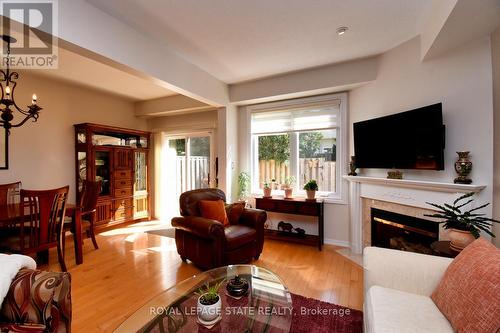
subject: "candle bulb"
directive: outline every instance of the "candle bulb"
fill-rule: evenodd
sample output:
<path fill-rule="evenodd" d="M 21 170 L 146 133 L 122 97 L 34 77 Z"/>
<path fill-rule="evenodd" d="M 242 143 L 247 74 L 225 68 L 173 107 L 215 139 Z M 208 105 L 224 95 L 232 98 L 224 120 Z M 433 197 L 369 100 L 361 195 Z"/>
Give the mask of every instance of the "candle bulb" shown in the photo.
<path fill-rule="evenodd" d="M 36 105 L 37 101 L 37 96 L 38 95 L 34 94 L 32 96 L 32 105 Z"/>
<path fill-rule="evenodd" d="M 11 91 L 11 90 L 9 86 L 6 86 L 5 91 L 7 99 L 10 95 Z"/>

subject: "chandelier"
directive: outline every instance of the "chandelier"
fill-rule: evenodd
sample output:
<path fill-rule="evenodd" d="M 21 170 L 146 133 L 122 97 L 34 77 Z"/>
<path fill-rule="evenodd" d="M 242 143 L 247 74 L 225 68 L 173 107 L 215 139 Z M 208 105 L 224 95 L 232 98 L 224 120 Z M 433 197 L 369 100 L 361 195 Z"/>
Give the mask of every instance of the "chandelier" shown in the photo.
<path fill-rule="evenodd" d="M 1 93 L 0 108 L 1 116 L 0 125 L 4 127 L 8 134 L 12 127 L 20 127 L 30 119 L 36 122 L 39 116 L 39 111 L 43 109 L 37 105 L 37 95 L 33 93 L 31 105 L 27 105 L 27 110 L 24 110 L 17 105 L 14 96 L 15 89 L 17 85 L 17 81 L 19 77 L 18 73 L 14 71 L 10 72 L 10 53 L 11 49 L 10 47 L 11 43 L 15 43 L 17 40 L 9 35 L 2 35 L 2 40 L 7 43 L 7 57 L 5 58 L 6 66 L 6 70 L 0 69 L 0 87 Z M 11 123 L 14 119 L 13 111 L 16 110 L 24 116 L 24 118 L 16 124 Z"/>

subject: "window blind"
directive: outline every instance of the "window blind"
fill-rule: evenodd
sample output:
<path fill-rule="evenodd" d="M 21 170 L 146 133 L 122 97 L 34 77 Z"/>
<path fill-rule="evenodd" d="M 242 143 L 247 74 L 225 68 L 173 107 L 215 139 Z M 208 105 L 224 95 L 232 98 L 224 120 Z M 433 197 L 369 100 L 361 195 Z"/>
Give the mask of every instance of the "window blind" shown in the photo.
<path fill-rule="evenodd" d="M 278 110 L 269 110 L 251 113 L 251 134 L 264 134 L 288 132 L 336 128 L 339 124 L 340 101 L 329 101 L 328 104 L 324 104 L 305 106 L 298 108 L 290 108 Z"/>

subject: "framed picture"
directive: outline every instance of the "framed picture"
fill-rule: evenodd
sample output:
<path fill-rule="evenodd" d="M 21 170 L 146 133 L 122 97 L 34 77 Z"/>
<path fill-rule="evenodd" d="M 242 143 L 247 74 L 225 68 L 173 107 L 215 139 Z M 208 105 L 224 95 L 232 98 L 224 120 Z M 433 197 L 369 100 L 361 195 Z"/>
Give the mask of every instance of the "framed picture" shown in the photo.
<path fill-rule="evenodd" d="M 8 169 L 8 137 L 9 137 L 7 132 L 5 128 L 1 127 L 0 128 L 0 169 Z"/>

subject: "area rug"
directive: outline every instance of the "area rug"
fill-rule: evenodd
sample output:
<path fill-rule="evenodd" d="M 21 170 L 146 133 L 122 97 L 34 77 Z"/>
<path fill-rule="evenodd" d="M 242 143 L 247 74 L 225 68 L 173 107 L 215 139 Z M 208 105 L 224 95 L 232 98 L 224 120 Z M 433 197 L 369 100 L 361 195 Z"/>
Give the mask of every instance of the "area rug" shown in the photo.
<path fill-rule="evenodd" d="M 363 314 L 361 311 L 348 308 L 314 299 L 291 293 L 293 306 L 293 314 L 290 332 L 295 333 L 359 333 L 363 332 Z"/>
<path fill-rule="evenodd" d="M 165 237 L 174 238 L 175 238 L 175 229 L 173 228 L 164 228 L 166 229 L 162 229 L 152 230 L 146 231 L 146 233 L 153 234 Z"/>

